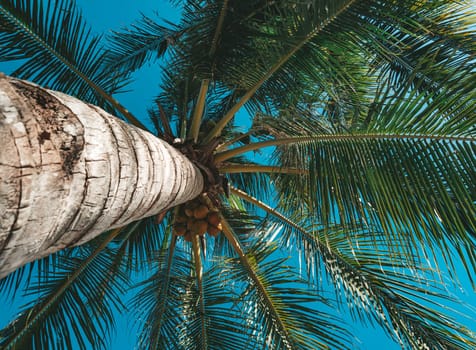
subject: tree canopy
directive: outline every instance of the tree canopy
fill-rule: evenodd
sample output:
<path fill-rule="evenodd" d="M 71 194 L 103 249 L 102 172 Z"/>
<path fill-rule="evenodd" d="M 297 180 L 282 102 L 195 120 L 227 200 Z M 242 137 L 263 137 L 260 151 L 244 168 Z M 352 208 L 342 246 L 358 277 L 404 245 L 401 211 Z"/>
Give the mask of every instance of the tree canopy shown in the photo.
<path fill-rule="evenodd" d="M 12 75 L 70 94 L 100 107 L 143 129 L 153 124 L 152 133 L 176 146 L 202 169 L 208 186 L 199 198 L 168 212 L 107 233 L 90 242 L 30 264 L 0 281 L 3 294 L 15 296 L 23 292 L 37 297 L 0 333 L 0 346 L 5 349 L 36 348 L 72 348 L 75 338 L 81 348 L 105 348 L 114 323 L 114 313 L 129 306 L 136 314 L 139 349 L 355 349 L 354 337 L 333 309 L 350 307 L 355 320 L 378 325 L 405 349 L 476 349 L 475 330 L 456 321 L 442 306 L 455 301 L 448 289 L 468 278 L 475 291 L 476 245 L 476 43 L 474 5 L 471 1 L 373 0 L 242 0 L 174 1 L 183 15 L 177 24 L 146 16 L 105 38 L 92 35 L 74 1 L 0 0 L 0 61 L 22 61 Z M 134 72 L 151 63 L 164 65 L 161 86 L 149 110 L 150 124 L 137 118 L 116 100 L 132 80 Z M 218 216 L 215 235 L 186 226 L 186 221 L 200 204 Z M 134 285 L 135 297 L 124 302 L 124 292 Z M 235 116 L 244 109 L 247 117 Z"/>

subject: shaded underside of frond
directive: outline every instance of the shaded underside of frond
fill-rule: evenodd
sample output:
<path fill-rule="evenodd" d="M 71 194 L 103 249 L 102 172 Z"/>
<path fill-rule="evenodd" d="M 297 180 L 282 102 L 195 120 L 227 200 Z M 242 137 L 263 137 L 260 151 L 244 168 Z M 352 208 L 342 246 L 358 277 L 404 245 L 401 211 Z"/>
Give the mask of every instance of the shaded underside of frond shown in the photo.
<path fill-rule="evenodd" d="M 282 161 L 291 166 L 307 164 L 312 171 L 309 176 L 293 177 L 280 175 L 276 182 L 283 208 L 291 209 L 293 204 L 287 198 L 294 198 L 312 208 L 316 219 L 324 225 L 337 223 L 366 228 L 369 233 L 382 232 L 388 240 L 400 242 L 399 250 L 410 252 L 422 248 L 435 258 L 440 255 L 435 251 L 445 251 L 452 245 L 457 251 L 462 262 L 469 256 L 467 271 L 470 278 L 474 269 L 474 250 L 476 234 L 475 186 L 474 182 L 476 165 L 474 155 L 476 151 L 475 142 L 460 140 L 432 140 L 424 137 L 406 138 L 402 135 L 396 137 L 381 135 L 377 138 L 367 135 L 354 135 L 340 139 L 329 139 L 289 146 L 281 153 Z M 451 255 L 446 256 L 445 262 L 453 266 Z"/>

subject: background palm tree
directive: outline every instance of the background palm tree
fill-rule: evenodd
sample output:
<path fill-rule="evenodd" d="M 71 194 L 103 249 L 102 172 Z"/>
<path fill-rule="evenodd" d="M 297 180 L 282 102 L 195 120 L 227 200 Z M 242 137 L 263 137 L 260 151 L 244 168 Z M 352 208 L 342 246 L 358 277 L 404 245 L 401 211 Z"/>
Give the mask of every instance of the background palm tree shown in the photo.
<path fill-rule="evenodd" d="M 127 30 L 112 34 L 109 45 L 87 35 L 80 16 L 71 2 L 58 1 L 40 9 L 44 1 L 0 1 L 0 58 L 26 60 L 13 75 L 65 92 L 99 106 L 142 127 L 141 123 L 111 96 L 125 86 L 133 71 L 167 52 L 169 64 L 165 67 L 162 89 L 150 111 L 156 134 L 181 150 L 201 167 L 208 182 L 205 195 L 166 214 L 165 220 L 146 218 L 121 230 L 112 231 L 78 248 L 66 250 L 19 270 L 2 280 L 2 291 L 14 294 L 23 289 L 38 296 L 2 333 L 1 343 L 4 348 L 70 348 L 75 337 L 81 348 L 105 346 L 104 335 L 111 331 L 114 308 L 122 309 L 121 294 L 129 282 L 140 280 L 133 303 L 141 329 L 139 346 L 153 349 L 176 348 L 352 348 L 352 339 L 344 324 L 325 307 L 334 299 L 323 293 L 323 278 L 336 285 L 335 304 L 350 304 L 357 320 L 376 322 L 404 347 L 440 349 L 476 347 L 475 333 L 445 316 L 437 304 L 451 298 L 445 291 L 447 282 L 458 284 L 458 266 L 463 265 L 471 282 L 475 268 L 475 57 L 474 19 L 469 16 L 469 2 L 374 1 L 184 1 L 180 24 L 161 26 L 146 16 Z M 206 226 L 210 234 L 198 235 L 195 208 L 205 207 L 207 222 L 224 231 L 215 238 L 212 226 Z M 252 125 L 241 131 L 232 118 L 242 107 L 248 110 Z M 244 153 L 271 148 L 270 152 L 255 160 Z M 286 254 L 296 260 L 285 261 Z"/>

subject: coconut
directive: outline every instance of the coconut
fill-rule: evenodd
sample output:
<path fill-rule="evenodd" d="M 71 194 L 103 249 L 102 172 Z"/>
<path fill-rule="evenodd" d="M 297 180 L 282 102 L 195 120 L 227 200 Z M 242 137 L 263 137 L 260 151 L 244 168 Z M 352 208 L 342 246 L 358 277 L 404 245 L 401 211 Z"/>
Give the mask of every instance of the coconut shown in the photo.
<path fill-rule="evenodd" d="M 194 222 L 194 223 L 192 231 L 197 234 L 200 235 L 206 234 L 204 233 L 207 232 L 208 224 L 205 220 L 198 220 Z"/>
<path fill-rule="evenodd" d="M 206 218 L 209 211 L 209 208 L 205 205 L 202 204 L 195 208 L 193 214 L 194 212 L 194 217 L 197 219 L 204 219 Z"/>
<path fill-rule="evenodd" d="M 190 217 L 187 221 L 187 229 L 192 231 L 194 230 L 194 226 L 195 220 L 191 218 Z"/>
<path fill-rule="evenodd" d="M 208 214 L 207 219 L 207 220 L 211 225 L 216 226 L 220 223 L 221 220 L 219 214 L 216 212 L 212 212 Z"/>
<path fill-rule="evenodd" d="M 175 218 L 175 222 L 178 223 L 186 223 L 188 219 L 185 215 L 177 215 Z"/>
<path fill-rule="evenodd" d="M 218 236 L 218 235 L 220 232 L 220 230 L 215 226 L 208 224 L 207 230 L 210 235 L 214 237 Z"/>

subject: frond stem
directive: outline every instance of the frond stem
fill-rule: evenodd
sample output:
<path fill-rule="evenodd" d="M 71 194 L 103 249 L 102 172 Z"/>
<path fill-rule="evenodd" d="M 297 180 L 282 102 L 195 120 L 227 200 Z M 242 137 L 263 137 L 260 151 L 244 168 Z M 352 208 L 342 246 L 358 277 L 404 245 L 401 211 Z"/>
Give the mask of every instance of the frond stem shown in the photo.
<path fill-rule="evenodd" d="M 210 58 L 211 57 L 215 54 L 218 40 L 222 31 L 223 25 L 227 10 L 228 6 L 229 0 L 224 0 L 220 13 L 218 18 L 217 25 L 214 35 L 209 53 Z"/>
<path fill-rule="evenodd" d="M 193 140 L 194 143 L 197 143 L 199 134 L 199 131 L 204 110 L 210 79 L 203 79 L 202 81 L 193 115 L 189 134 L 189 138 Z"/>
<path fill-rule="evenodd" d="M 230 186 L 230 192 L 236 195 L 246 201 L 262 209 L 267 213 L 276 217 L 294 228 L 307 236 L 308 235 L 306 230 L 294 222 L 290 220 L 282 214 L 263 202 L 241 190 L 235 187 Z"/>
<path fill-rule="evenodd" d="M 161 103 L 157 100 L 156 103 L 159 109 L 159 113 L 162 124 L 162 125 L 164 132 L 164 136 L 169 139 L 173 141 L 174 135 L 170 126 L 170 123 L 168 119 L 164 109 Z"/>
<path fill-rule="evenodd" d="M 246 132 L 248 133 L 244 133 L 237 136 L 228 141 L 225 142 L 217 146 L 216 150 L 219 151 L 223 149 L 225 149 L 235 143 L 245 138 L 250 136 L 254 133 L 251 131 Z"/>
<path fill-rule="evenodd" d="M 241 22 L 245 22 L 250 19 L 257 15 L 258 13 L 264 9 L 273 5 L 276 4 L 276 1 L 268 1 L 259 7 L 254 10 L 240 21 Z"/>
<path fill-rule="evenodd" d="M 179 130 L 178 135 L 179 133 L 181 139 L 186 139 L 187 133 L 187 120 L 188 108 L 187 103 L 189 92 L 189 84 L 188 80 L 185 80 L 184 95 L 183 103 L 182 108 L 182 116 L 180 116 Z"/>
<path fill-rule="evenodd" d="M 249 276 L 253 282 L 254 286 L 258 289 L 261 296 L 264 300 L 264 302 L 273 318 L 276 322 L 275 326 L 278 328 L 278 333 L 291 342 L 291 338 L 287 328 L 278 312 L 274 303 L 264 285 L 255 271 L 255 269 L 246 255 L 238 239 L 234 233 L 230 225 L 226 219 L 222 217 L 223 233 L 238 255 Z"/>
<path fill-rule="evenodd" d="M 192 246 L 195 264 L 195 270 L 199 295 L 200 312 L 201 328 L 201 345 L 202 349 L 208 349 L 208 342 L 206 322 L 205 318 L 206 316 L 205 304 L 203 288 L 203 267 L 201 257 L 201 251 L 199 239 L 200 239 L 199 235 L 193 233 L 192 242 Z"/>
<path fill-rule="evenodd" d="M 143 130 L 148 131 L 144 124 L 143 124 L 131 113 L 123 106 L 117 100 L 94 83 L 90 80 L 82 73 L 78 72 L 77 74 L 91 86 L 95 90 L 99 93 L 99 95 L 109 102 L 113 106 L 133 125 Z"/>
<path fill-rule="evenodd" d="M 476 142 L 476 139 L 472 137 L 460 136 L 432 135 L 393 134 L 325 134 L 323 135 L 304 136 L 296 137 L 282 138 L 252 143 L 229 150 L 217 153 L 215 157 L 215 161 L 217 164 L 233 157 L 247 152 L 256 150 L 267 147 L 273 147 L 286 145 L 296 143 L 308 143 L 313 141 L 344 140 L 368 140 L 372 139 L 385 140 L 393 140 L 397 139 L 412 140 L 429 140 L 440 141 L 463 142 Z"/>
<path fill-rule="evenodd" d="M 204 109 L 210 80 L 208 79 L 203 79 L 201 83 L 199 94 L 194 112 L 190 129 L 190 134 L 189 136 L 195 144 L 198 140 L 199 131 Z M 222 7 L 218 18 L 217 25 L 209 52 L 209 56 L 211 57 L 215 54 L 216 50 L 217 43 L 221 33 L 228 5 L 228 0 L 225 0 Z"/>
<path fill-rule="evenodd" d="M 304 169 L 294 168 L 288 168 L 275 166 L 255 165 L 227 164 L 219 168 L 220 173 L 249 173 L 254 172 L 252 173 L 259 172 L 267 173 L 290 174 L 299 174 L 303 175 L 308 174 L 308 171 Z"/>

